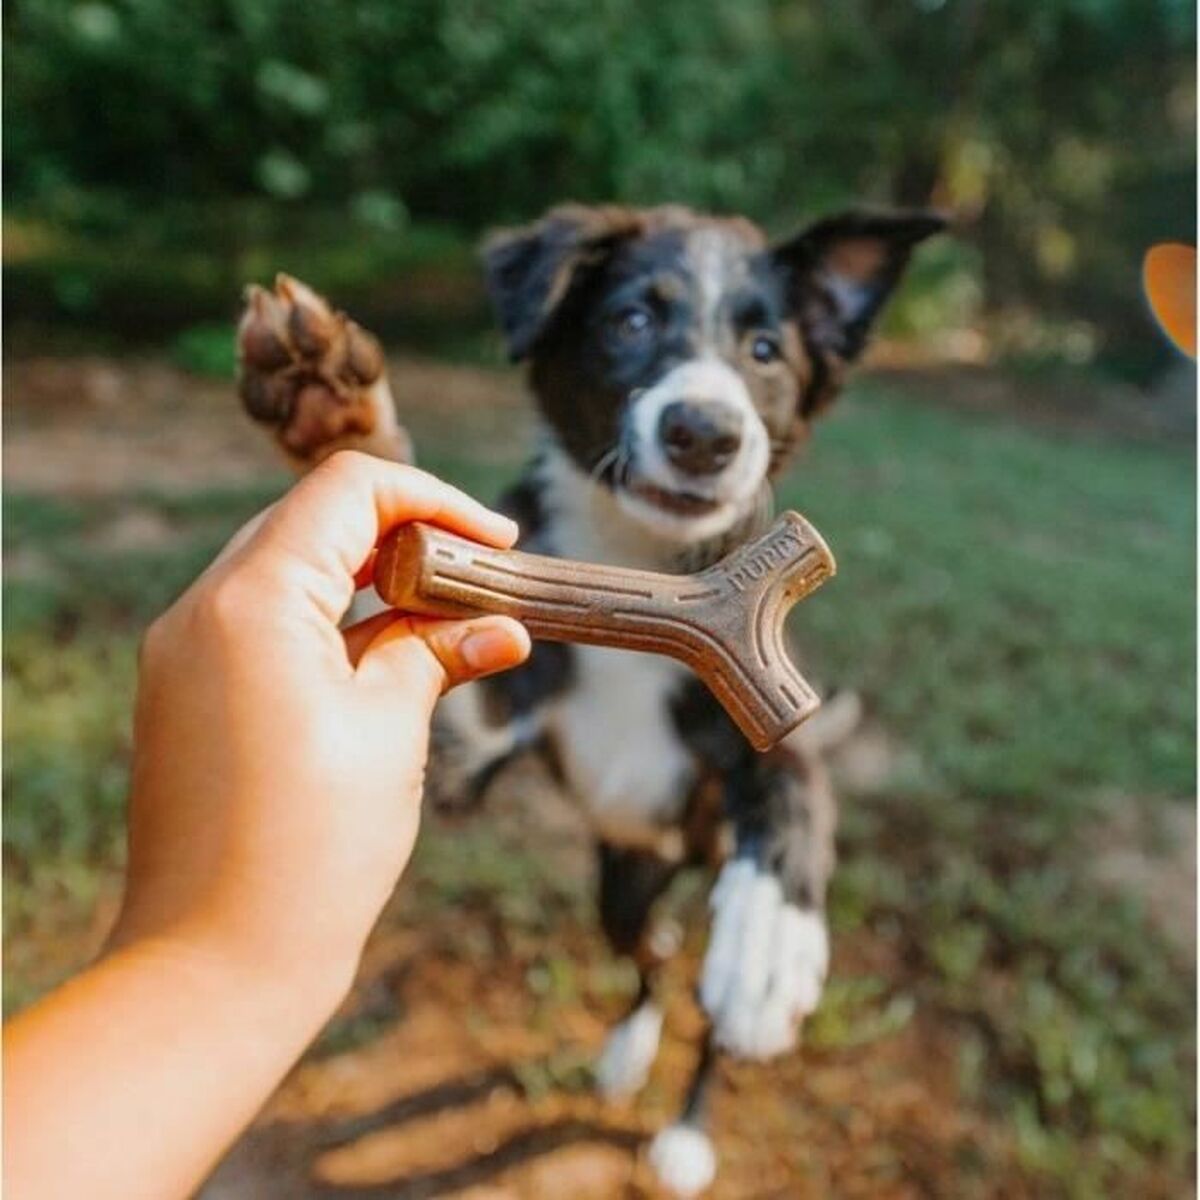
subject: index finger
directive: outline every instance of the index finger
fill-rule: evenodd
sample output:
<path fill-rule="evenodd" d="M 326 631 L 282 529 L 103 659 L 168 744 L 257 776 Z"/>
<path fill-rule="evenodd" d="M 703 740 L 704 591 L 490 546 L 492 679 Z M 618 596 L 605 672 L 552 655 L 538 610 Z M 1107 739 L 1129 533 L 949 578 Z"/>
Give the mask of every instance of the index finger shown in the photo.
<path fill-rule="evenodd" d="M 396 526 L 411 521 L 427 521 L 471 539 L 505 549 L 514 543 L 518 532 L 516 523 L 425 471 L 351 451 L 343 451 L 330 457 L 306 476 L 273 509 L 247 543 L 242 561 L 249 565 L 281 554 L 315 569 L 336 589 L 337 617 L 344 612 L 354 592 L 354 576 L 363 567 L 380 538 Z"/>

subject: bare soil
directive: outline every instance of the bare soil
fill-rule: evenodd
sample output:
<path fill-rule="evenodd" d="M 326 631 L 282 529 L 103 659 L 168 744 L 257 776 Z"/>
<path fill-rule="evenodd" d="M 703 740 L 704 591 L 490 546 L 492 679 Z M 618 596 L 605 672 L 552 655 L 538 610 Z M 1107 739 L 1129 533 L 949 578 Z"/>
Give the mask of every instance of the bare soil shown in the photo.
<path fill-rule="evenodd" d="M 23 359 L 5 364 L 3 377 L 6 406 L 4 462 L 6 488 L 10 490 L 75 495 L 102 495 L 131 491 L 182 492 L 251 483 L 282 473 L 282 462 L 266 436 L 255 436 L 240 408 L 231 381 L 198 378 L 153 358 L 113 360 L 101 357 Z M 460 414 L 471 411 L 468 452 L 478 446 L 500 461 L 520 454 L 529 426 L 517 373 L 449 366 L 415 358 L 393 360 L 389 371 L 395 395 L 418 445 L 452 425 L 457 438 L 467 426 Z"/>
<path fill-rule="evenodd" d="M 374 939 L 343 1020 L 373 1013 L 379 1032 L 363 1045 L 327 1057 L 312 1055 L 295 1070 L 204 1192 L 205 1200 L 379 1195 L 406 1200 L 444 1195 L 481 1200 L 640 1199 L 659 1195 L 645 1161 L 646 1141 L 678 1110 L 696 1055 L 701 1019 L 690 995 L 700 961 L 695 927 L 668 973 L 665 1042 L 649 1083 L 636 1101 L 605 1105 L 589 1091 L 586 1069 L 623 1002 L 583 984 L 578 994 L 547 996 L 531 985 L 529 949 L 497 927 L 488 953 L 478 955 L 480 915 L 446 905 L 416 920 L 403 887 Z M 920 1011 L 900 1031 L 850 1047 L 811 1048 L 766 1066 L 723 1064 L 713 1103 L 713 1125 L 721 1166 L 713 1198 L 901 1197 L 1016 1197 L 1037 1194 L 1018 1167 L 1007 1131 L 959 1097 L 956 1033 L 942 1021 Z M 536 775 L 528 772 L 498 789 L 487 819 L 501 844 L 535 830 L 558 870 L 587 871 L 590 857 L 583 823 Z M 868 932 L 837 940 L 833 970 L 842 981 L 864 976 L 903 980 L 909 971 L 895 942 Z M 609 955 L 593 927 L 568 920 L 553 932 L 553 953 L 569 961 L 579 981 L 603 977 Z"/>

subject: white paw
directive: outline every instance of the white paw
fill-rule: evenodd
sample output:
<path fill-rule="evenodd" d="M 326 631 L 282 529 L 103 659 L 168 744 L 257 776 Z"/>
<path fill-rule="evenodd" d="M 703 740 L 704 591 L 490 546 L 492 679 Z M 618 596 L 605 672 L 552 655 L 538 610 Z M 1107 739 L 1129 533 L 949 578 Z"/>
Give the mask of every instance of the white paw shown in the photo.
<path fill-rule="evenodd" d="M 738 1057 L 762 1060 L 784 1053 L 795 1047 L 799 1021 L 816 1009 L 829 962 L 828 939 L 823 919 L 815 910 L 798 908 L 784 900 L 779 880 L 744 858 L 727 863 L 712 894 L 713 926 L 700 980 L 700 1001 L 712 1020 L 717 1044 Z"/>
<path fill-rule="evenodd" d="M 665 1189 L 680 1197 L 695 1197 L 711 1185 L 716 1175 L 716 1155 L 710 1139 L 703 1132 L 683 1124 L 674 1124 L 660 1131 L 652 1141 L 649 1152 L 649 1161 L 658 1179 Z"/>
<path fill-rule="evenodd" d="M 636 1009 L 611 1032 L 594 1069 L 597 1090 L 606 1098 L 611 1099 L 631 1095 L 640 1090 L 646 1081 L 658 1050 L 663 1019 L 662 1011 L 654 1003 L 647 1001 Z"/>

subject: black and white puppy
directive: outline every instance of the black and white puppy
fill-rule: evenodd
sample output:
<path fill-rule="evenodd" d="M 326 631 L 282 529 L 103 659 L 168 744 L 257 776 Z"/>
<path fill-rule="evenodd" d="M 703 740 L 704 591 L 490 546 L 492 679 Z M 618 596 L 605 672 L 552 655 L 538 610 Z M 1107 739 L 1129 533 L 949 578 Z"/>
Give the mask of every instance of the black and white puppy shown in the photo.
<path fill-rule="evenodd" d="M 832 401 L 916 245 L 945 224 L 928 212 L 852 212 L 828 218 L 774 247 L 745 219 L 704 217 L 685 209 L 566 206 L 531 226 L 494 235 L 483 249 L 486 280 L 512 358 L 528 362 L 529 383 L 541 420 L 541 441 L 532 463 L 501 504 L 522 524 L 522 547 L 542 553 L 670 572 L 701 569 L 763 530 L 773 514 L 772 484 L 808 433 L 811 419 Z M 682 1115 L 653 1139 L 649 1157 L 663 1183 L 679 1195 L 695 1195 L 711 1183 L 717 1161 L 703 1122 L 706 1084 L 718 1053 L 763 1060 L 794 1048 L 799 1022 L 817 1006 L 830 957 L 822 905 L 834 860 L 835 803 L 811 729 L 764 756 L 754 752 L 700 683 L 674 661 L 629 652 L 541 643 L 522 669 L 454 691 L 439 706 L 429 790 L 446 806 L 474 801 L 504 764 L 528 749 L 542 753 L 590 819 L 598 846 L 600 915 L 613 948 L 637 960 L 643 982 L 633 1010 L 611 1034 L 595 1070 L 600 1088 L 609 1095 L 630 1094 L 646 1082 L 663 1025 L 653 977 L 666 949 L 650 932 L 650 909 L 678 871 L 686 866 L 717 866 L 711 931 L 699 981 L 699 1000 L 711 1023 Z M 380 366 L 370 380 L 343 369 L 350 355 L 323 334 L 316 355 L 296 344 L 296 309 L 317 311 L 320 326 L 350 341 L 363 334 L 292 280 L 273 297 L 257 293 L 242 329 L 242 394 L 302 465 L 339 444 L 363 444 L 394 457 L 395 421 L 387 415 L 346 426 L 359 387 L 375 407 L 391 408 Z M 314 385 L 340 395 L 335 435 L 314 419 Z M 288 354 L 255 351 L 267 328 Z"/>

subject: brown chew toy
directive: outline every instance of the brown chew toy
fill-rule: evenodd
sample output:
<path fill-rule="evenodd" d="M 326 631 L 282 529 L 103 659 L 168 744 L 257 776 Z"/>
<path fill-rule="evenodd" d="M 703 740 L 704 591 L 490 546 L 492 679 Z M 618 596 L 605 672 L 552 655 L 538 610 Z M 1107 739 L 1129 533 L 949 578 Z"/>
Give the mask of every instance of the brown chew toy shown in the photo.
<path fill-rule="evenodd" d="M 505 614 L 523 621 L 533 638 L 576 642 L 664 654 L 686 663 L 710 688 L 756 750 L 769 749 L 816 710 L 821 701 L 786 656 L 783 633 L 785 614 L 835 572 L 835 560 L 819 533 L 799 514 L 787 511 L 763 537 L 741 547 L 709 569 L 693 575 L 672 575 L 488 548 L 427 525 L 409 524 L 395 531 L 381 544 L 375 567 L 375 587 L 386 603 L 405 611 L 458 618 L 484 612 Z"/>

